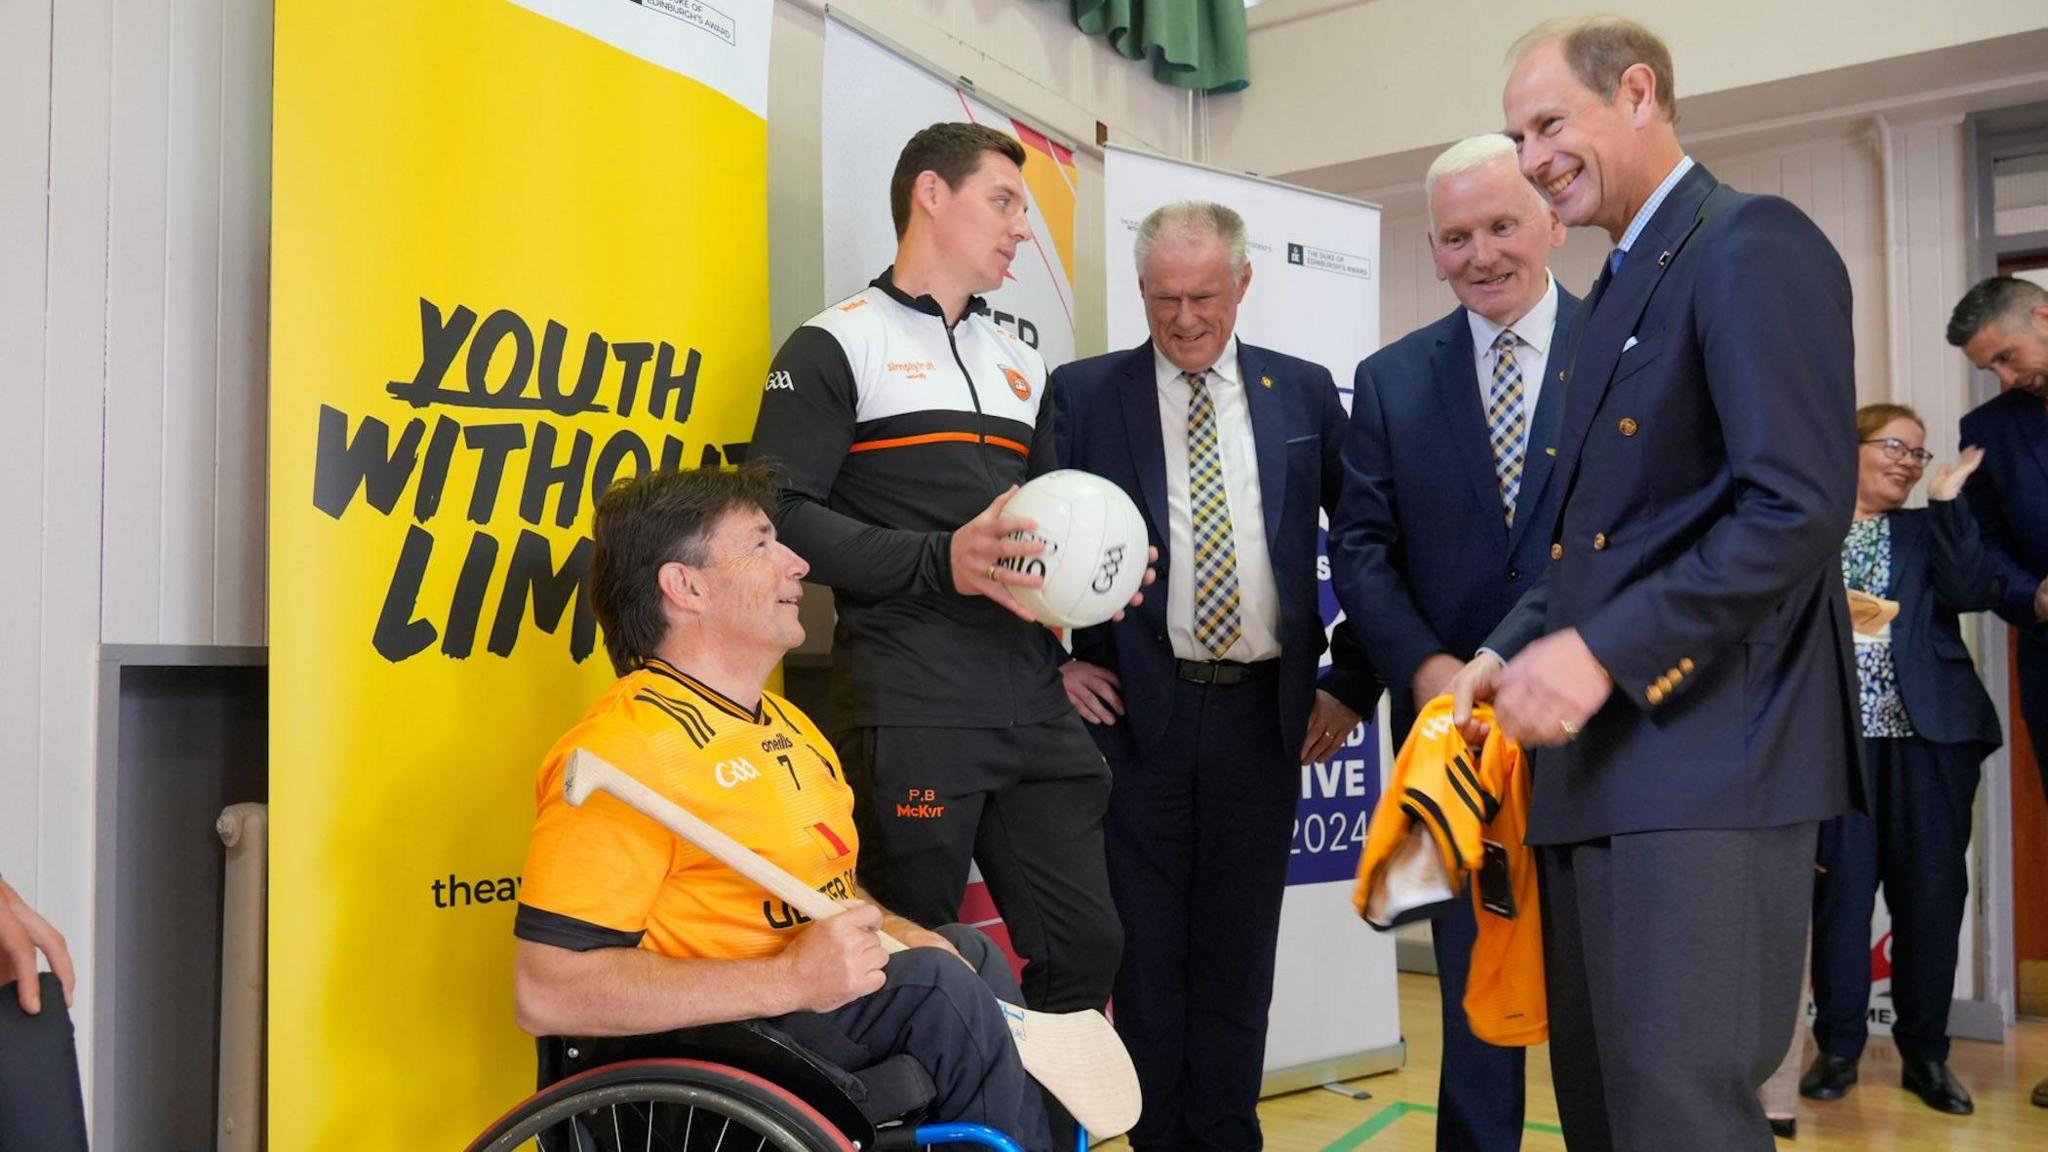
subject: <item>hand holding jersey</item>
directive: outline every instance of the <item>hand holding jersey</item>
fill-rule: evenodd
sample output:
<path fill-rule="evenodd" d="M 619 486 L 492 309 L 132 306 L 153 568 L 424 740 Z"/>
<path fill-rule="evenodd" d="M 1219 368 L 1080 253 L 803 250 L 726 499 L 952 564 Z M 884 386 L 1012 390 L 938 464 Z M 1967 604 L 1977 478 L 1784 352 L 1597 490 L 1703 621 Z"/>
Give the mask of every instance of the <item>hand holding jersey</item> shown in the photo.
<path fill-rule="evenodd" d="M 1522 750 L 1496 728 L 1478 745 L 1468 745 L 1450 718 L 1452 702 L 1440 696 L 1423 706 L 1397 757 L 1391 779 L 1374 812 L 1357 873 L 1353 908 L 1373 927 L 1383 931 L 1416 919 L 1438 916 L 1469 887 L 1478 930 L 1472 945 L 1463 1003 L 1472 1033 L 1492 1045 L 1520 1047 L 1544 1042 L 1549 1034 L 1536 860 L 1525 840 L 1530 781 Z M 1492 716 L 1484 704 L 1477 707 L 1482 723 Z"/>
<path fill-rule="evenodd" d="M 1576 628 L 1565 628 L 1531 642 L 1500 672 L 1493 701 L 1495 719 L 1507 736 L 1525 747 L 1552 746 L 1572 741 L 1613 692 L 1613 680 L 1589 649 Z"/>

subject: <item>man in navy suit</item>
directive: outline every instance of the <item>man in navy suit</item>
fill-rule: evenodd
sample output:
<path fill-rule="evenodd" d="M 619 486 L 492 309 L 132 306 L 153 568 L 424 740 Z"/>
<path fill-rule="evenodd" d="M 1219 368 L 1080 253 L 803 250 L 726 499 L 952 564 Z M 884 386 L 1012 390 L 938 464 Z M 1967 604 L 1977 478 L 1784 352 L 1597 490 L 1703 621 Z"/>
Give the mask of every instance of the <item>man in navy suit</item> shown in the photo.
<path fill-rule="evenodd" d="M 1462 304 L 1449 314 L 1373 355 L 1357 367 L 1345 456 L 1346 492 L 1328 535 L 1332 582 L 1353 628 L 1392 693 L 1392 737 L 1399 746 L 1420 706 L 1438 694 L 1544 571 L 1557 502 L 1553 452 L 1566 389 L 1556 381 L 1577 299 L 1558 286 L 1547 270 L 1548 254 L 1565 240 L 1562 223 L 1518 171 L 1513 142 L 1496 133 L 1464 140 L 1436 158 L 1425 178 L 1433 263 Z M 1460 900 L 1433 925 L 1444 1031 L 1436 1147 L 1443 1152 L 1500 1152 L 1520 1147 L 1525 1093 L 1524 1049 L 1494 1047 L 1472 1036 L 1462 1002 L 1477 925 L 1470 901 Z"/>
<path fill-rule="evenodd" d="M 2048 501 L 2048 373 L 2048 289 L 2014 277 L 1994 277 L 1975 284 L 1955 307 L 1946 332 L 1949 343 L 1962 349 L 1974 365 L 1997 375 L 2005 391 L 1972 410 L 1961 421 L 1961 442 L 1985 448 L 1984 463 L 1964 488 L 1994 570 L 1998 614 L 2018 631 L 2017 662 L 2021 711 L 2034 742 L 2037 765 L 2048 788 L 2048 629 Z M 2048 1077 L 2033 1088 L 2032 1103 L 2048 1108 Z"/>
<path fill-rule="evenodd" d="M 1167 595 L 1151 595 L 1119 622 L 1076 632 L 1064 684 L 1113 770 L 1106 843 L 1111 889 L 1126 936 L 1114 989 L 1115 1021 L 1138 1071 L 1146 1108 L 1130 1139 L 1134 1150 L 1260 1149 L 1257 1110 L 1280 912 L 1302 765 L 1328 756 L 1376 702 L 1379 688 L 1356 645 L 1340 630 L 1332 672 L 1317 680 L 1325 639 L 1317 577 L 1319 512 L 1337 506 L 1345 414 L 1327 368 L 1236 340 L 1236 312 L 1251 279 L 1243 220 L 1222 204 L 1180 203 L 1154 210 L 1139 227 L 1135 250 L 1151 339 L 1139 348 L 1069 363 L 1051 377 L 1058 461 L 1116 481 L 1142 509 Z"/>
<path fill-rule="evenodd" d="M 1787 1050 L 1796 1018 L 1818 822 L 1863 804 L 1851 635 L 1838 551 L 1851 519 L 1857 472 L 1850 286 L 1841 260 L 1818 228 L 1786 200 L 1734 193 L 1685 156 L 1677 140 L 1669 50 L 1639 25 L 1613 16 L 1546 25 L 1523 39 L 1502 102 L 1524 173 L 1570 226 L 1601 226 L 1617 246 L 1579 312 L 1556 379 L 1568 390 L 1552 484 L 1562 485 L 1546 574 L 1453 682 L 1461 713 L 1490 698 L 1499 728 L 1535 753 L 1528 840 L 1539 847 L 1554 1081 L 1567 1141 L 1573 1149 L 1769 1150 L 1773 1138 L 1756 1093 Z"/>

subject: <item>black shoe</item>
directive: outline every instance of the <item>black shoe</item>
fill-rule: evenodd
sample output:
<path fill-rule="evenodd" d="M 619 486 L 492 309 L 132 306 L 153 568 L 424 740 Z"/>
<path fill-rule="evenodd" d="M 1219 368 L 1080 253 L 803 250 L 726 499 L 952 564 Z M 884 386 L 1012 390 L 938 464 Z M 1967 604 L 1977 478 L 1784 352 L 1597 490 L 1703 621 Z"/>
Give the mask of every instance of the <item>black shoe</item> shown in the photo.
<path fill-rule="evenodd" d="M 1768 1122 L 1774 1137 L 1790 1140 L 1796 1139 L 1797 1133 L 1796 1118 L 1770 1118 Z"/>
<path fill-rule="evenodd" d="M 1826 1101 L 1838 1100 L 1844 1096 L 1848 1088 L 1858 1081 L 1858 1060 L 1838 1058 L 1823 1051 L 1818 1053 L 1799 1083 L 1799 1094 L 1807 1098 Z"/>
<path fill-rule="evenodd" d="M 1913 1092 L 1929 1107 L 1937 1111 L 1954 1115 L 1968 1115 L 1974 1112 L 1973 1101 L 1969 1094 L 1956 1079 L 1944 1061 L 1905 1060 L 1902 1065 L 1901 1084 L 1907 1089 Z"/>
<path fill-rule="evenodd" d="M 2034 1106 L 2048 1108 L 2048 1078 L 2043 1079 L 2032 1088 L 2031 1101 Z"/>

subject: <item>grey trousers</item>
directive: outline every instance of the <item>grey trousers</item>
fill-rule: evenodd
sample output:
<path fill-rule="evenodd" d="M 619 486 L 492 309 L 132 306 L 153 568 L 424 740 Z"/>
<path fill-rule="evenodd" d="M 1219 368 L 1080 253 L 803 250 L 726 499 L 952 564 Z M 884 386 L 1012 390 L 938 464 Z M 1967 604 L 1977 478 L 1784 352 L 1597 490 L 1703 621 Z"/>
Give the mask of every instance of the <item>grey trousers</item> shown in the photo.
<path fill-rule="evenodd" d="M 1546 964 L 1554 1082 L 1567 1145 L 1577 1152 L 1733 1152 L 1771 1149 L 1774 1143 L 1757 1093 L 1784 1056 L 1794 1031 L 1812 889 L 1816 824 L 1756 830 L 1681 830 L 1632 834 L 1540 849 Z"/>

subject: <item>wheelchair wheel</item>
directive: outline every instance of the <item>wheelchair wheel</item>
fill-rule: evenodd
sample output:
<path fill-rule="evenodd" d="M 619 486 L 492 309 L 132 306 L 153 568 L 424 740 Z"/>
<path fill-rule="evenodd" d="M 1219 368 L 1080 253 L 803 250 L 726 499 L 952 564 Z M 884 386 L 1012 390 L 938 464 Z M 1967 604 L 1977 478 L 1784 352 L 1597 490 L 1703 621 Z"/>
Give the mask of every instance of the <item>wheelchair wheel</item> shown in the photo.
<path fill-rule="evenodd" d="M 723 1065 L 683 1059 L 648 1059 L 611 1064 L 552 1084 L 514 1108 L 469 1146 L 469 1152 L 827 1152 L 854 1152 L 857 1147 L 803 1100 L 757 1076 Z"/>

